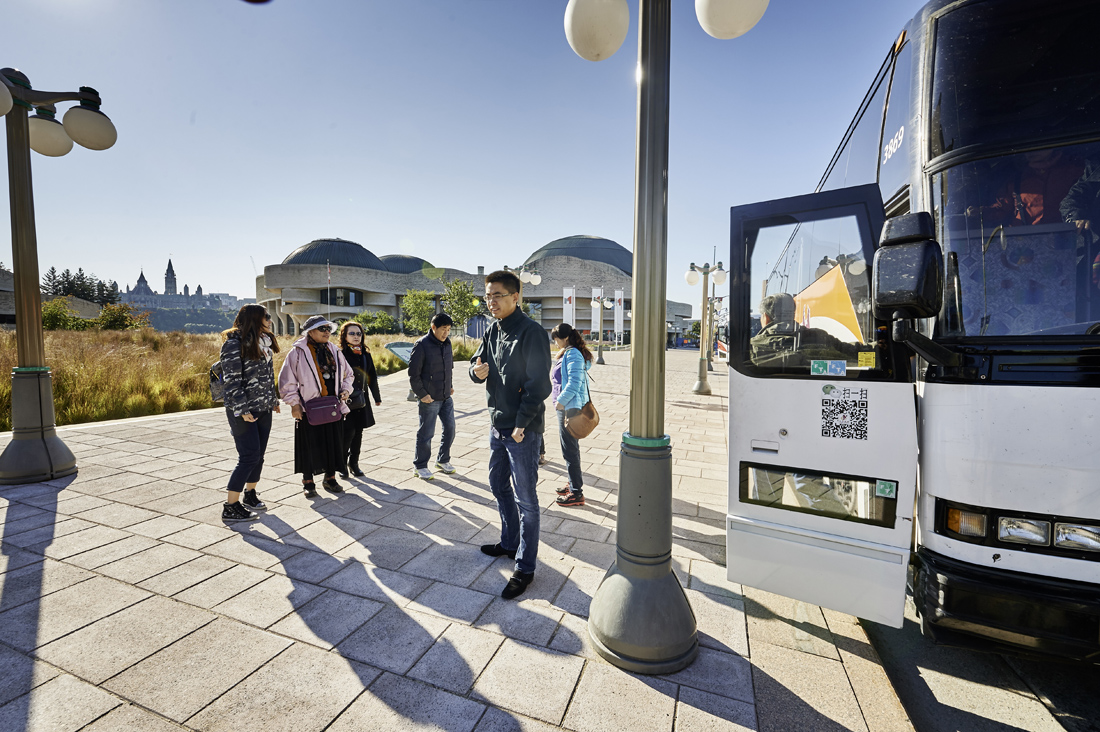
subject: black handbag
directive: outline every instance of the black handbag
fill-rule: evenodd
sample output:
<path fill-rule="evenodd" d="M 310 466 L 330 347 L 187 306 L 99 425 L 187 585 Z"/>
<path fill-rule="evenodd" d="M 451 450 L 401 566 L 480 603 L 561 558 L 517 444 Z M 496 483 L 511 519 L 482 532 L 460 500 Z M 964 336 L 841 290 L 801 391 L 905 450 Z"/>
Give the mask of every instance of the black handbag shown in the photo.
<path fill-rule="evenodd" d="M 351 394 L 350 398 L 347 402 L 347 406 L 352 410 L 364 409 L 367 405 L 367 399 L 365 391 L 361 389 L 354 389 Z"/>

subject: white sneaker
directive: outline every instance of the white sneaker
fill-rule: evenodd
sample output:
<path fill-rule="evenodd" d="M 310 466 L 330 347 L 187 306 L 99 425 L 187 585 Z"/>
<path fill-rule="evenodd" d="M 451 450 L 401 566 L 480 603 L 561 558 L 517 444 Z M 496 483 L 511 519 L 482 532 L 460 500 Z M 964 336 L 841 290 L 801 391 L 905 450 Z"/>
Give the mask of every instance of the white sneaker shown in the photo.
<path fill-rule="evenodd" d="M 435 478 L 431 471 L 426 468 L 419 468 L 414 470 L 418 477 L 424 480 L 431 480 Z"/>
<path fill-rule="evenodd" d="M 452 474 L 456 472 L 456 469 L 448 462 L 440 462 L 436 461 L 435 465 L 439 470 L 446 474 Z"/>

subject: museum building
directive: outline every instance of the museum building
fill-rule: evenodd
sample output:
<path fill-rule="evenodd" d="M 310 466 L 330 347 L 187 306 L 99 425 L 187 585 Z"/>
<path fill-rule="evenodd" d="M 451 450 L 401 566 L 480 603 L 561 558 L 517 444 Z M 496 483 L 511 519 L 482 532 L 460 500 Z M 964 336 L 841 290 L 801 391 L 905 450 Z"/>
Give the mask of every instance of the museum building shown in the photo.
<path fill-rule="evenodd" d="M 523 300 L 530 305 L 531 315 L 549 331 L 571 314 L 572 325 L 583 332 L 599 330 L 599 319 L 591 303 L 595 291 L 614 302 L 602 310 L 604 341 L 614 341 L 616 308 L 621 308 L 624 333 L 630 331 L 632 253 L 616 242 L 598 237 L 578 235 L 555 240 L 536 250 L 523 262 L 497 262 L 477 267 L 476 273 L 437 267 L 420 258 L 408 255 L 388 255 L 379 257 L 356 242 L 336 238 L 315 240 L 295 249 L 279 264 L 266 266 L 257 279 L 256 300 L 271 313 L 278 334 L 297 334 L 305 320 L 320 313 L 333 320 L 350 319 L 363 310 L 386 312 L 400 322 L 402 318 L 402 301 L 407 290 L 426 290 L 442 297 L 444 280 L 462 279 L 470 282 L 477 294 L 483 292 L 485 272 L 507 267 L 536 277 L 523 284 Z M 666 318 L 672 332 L 681 332 L 691 314 L 691 305 L 668 301 Z M 623 293 L 621 305 L 614 297 L 619 289 Z"/>

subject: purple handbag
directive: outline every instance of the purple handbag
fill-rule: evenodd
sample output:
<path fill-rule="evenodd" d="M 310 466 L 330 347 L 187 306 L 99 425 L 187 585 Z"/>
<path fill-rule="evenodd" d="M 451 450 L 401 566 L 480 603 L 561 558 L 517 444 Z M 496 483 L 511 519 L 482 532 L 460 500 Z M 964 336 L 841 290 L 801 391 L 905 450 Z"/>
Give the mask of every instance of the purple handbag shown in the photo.
<path fill-rule="evenodd" d="M 303 406 L 307 422 L 313 426 L 317 426 L 341 420 L 342 415 L 339 407 L 340 402 L 339 398 L 335 396 L 320 396 L 305 402 Z"/>

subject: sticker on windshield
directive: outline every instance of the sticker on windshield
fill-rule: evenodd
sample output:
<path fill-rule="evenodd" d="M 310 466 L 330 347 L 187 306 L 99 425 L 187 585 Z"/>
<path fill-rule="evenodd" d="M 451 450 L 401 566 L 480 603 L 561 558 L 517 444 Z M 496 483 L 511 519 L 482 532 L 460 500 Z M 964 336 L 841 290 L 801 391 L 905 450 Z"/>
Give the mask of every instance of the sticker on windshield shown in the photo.
<path fill-rule="evenodd" d="M 846 376 L 846 361 L 842 360 L 811 360 L 810 365 L 811 367 L 810 371 L 811 375 L 821 375 L 842 376 Z"/>
<path fill-rule="evenodd" d="M 875 496 L 890 499 L 896 498 L 897 487 L 897 483 L 893 481 L 878 480 L 876 483 Z"/>
<path fill-rule="evenodd" d="M 858 366 L 861 368 L 868 368 L 872 369 L 876 368 L 876 353 L 873 351 L 864 351 L 858 353 Z"/>
<path fill-rule="evenodd" d="M 821 433 L 823 437 L 859 440 L 867 440 L 868 430 L 868 389 L 839 387 L 832 384 L 825 384 L 822 389 L 822 416 Z"/>

